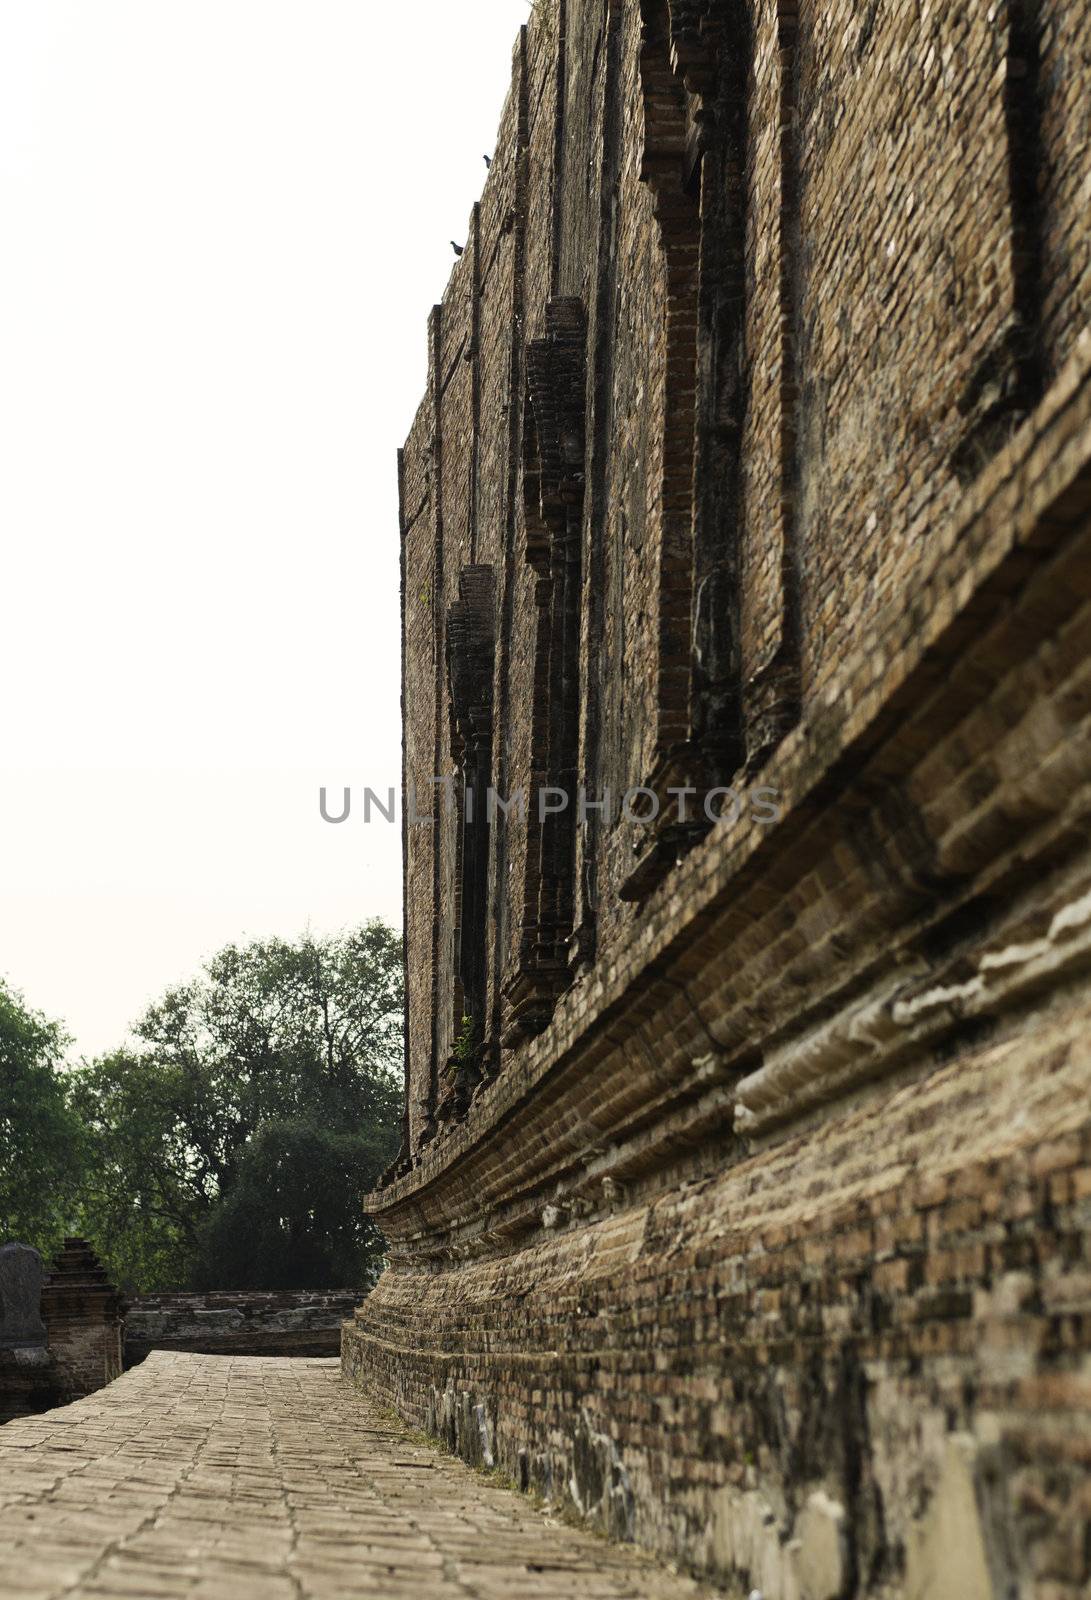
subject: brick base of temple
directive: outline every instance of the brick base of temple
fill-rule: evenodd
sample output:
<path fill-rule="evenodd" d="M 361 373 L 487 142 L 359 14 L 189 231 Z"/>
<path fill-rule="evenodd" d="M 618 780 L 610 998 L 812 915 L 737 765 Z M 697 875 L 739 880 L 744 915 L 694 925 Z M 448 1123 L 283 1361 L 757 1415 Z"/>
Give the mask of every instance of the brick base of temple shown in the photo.
<path fill-rule="evenodd" d="M 576 1508 L 605 1529 L 720 1576 L 741 1576 L 769 1599 L 849 1593 L 934 1594 L 929 1566 L 957 1559 L 963 1596 L 989 1595 L 991 1566 L 1051 1582 L 1050 1596 L 1075 1596 L 1086 1579 L 1091 1443 L 1091 1125 L 1087 1104 L 1087 1001 L 1059 998 L 1006 1037 L 915 1076 L 871 1104 L 864 1094 L 809 1136 L 787 1141 L 721 1173 L 689 1178 L 600 1219 L 551 1231 L 523 1249 L 436 1274 L 390 1271 L 344 1332 L 344 1371 L 470 1461 L 498 1466 L 521 1485 Z"/>
<path fill-rule="evenodd" d="M 479 1087 L 466 1114 L 418 1145 L 367 1203 L 390 1243 L 389 1269 L 343 1333 L 345 1373 L 453 1448 L 622 1536 L 773 1600 L 996 1600 L 1087 1600 L 1091 1571 L 1091 333 L 1061 381 L 985 472 L 934 549 L 928 602 L 907 617 L 905 655 L 883 659 L 883 682 L 806 719 L 764 772 L 785 798 L 784 817 L 768 838 L 699 842 L 647 902 L 633 947 L 562 997 L 552 1023 Z"/>

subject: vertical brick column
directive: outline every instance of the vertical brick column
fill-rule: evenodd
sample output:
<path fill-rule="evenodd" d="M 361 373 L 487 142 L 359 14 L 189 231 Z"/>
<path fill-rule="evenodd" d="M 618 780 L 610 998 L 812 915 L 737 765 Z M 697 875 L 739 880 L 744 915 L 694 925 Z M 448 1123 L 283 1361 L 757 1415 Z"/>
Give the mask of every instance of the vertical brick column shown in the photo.
<path fill-rule="evenodd" d="M 111 1285 L 91 1246 L 84 1240 L 68 1237 L 43 1285 L 41 1311 L 60 1379 L 68 1398 L 77 1398 L 99 1390 L 122 1373 L 124 1304 L 116 1288 Z"/>

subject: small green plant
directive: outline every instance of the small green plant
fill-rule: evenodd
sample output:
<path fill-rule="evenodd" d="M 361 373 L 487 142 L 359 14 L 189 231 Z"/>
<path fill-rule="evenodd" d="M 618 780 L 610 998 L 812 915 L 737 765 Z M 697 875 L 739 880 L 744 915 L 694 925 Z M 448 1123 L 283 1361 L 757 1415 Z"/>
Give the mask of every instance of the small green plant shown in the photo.
<path fill-rule="evenodd" d="M 468 1061 L 472 1056 L 475 1040 L 475 1031 L 473 1018 L 467 1015 L 463 1015 L 461 1029 L 456 1040 L 452 1054 L 454 1059 L 459 1062 Z"/>

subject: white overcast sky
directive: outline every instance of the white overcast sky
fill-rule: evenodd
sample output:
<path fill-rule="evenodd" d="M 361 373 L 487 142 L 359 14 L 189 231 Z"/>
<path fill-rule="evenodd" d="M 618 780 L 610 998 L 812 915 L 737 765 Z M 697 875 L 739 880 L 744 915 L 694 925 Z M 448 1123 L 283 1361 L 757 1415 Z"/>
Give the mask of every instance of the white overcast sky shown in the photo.
<path fill-rule="evenodd" d="M 118 1045 L 146 1002 L 233 938 L 337 929 L 375 913 L 400 922 L 400 833 L 380 822 L 331 827 L 318 820 L 318 788 L 399 782 L 398 552 L 395 456 L 424 387 L 427 310 L 441 295 L 491 153 L 525 0 L 415 0 L 411 7 L 347 0 L 0 0 L 0 973 L 36 1007 L 66 1022 L 80 1053 Z"/>

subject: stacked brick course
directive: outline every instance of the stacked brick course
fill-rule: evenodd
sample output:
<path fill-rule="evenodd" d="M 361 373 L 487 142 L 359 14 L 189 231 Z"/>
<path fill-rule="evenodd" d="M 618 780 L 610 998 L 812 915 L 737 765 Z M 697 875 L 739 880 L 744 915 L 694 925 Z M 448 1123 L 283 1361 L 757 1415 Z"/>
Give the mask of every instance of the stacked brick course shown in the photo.
<path fill-rule="evenodd" d="M 243 1356 L 320 1357 L 338 1354 L 342 1324 L 359 1298 L 359 1291 L 216 1291 L 197 1293 L 169 1293 L 135 1296 L 127 1304 L 124 1334 L 124 1360 L 127 1368 L 142 1362 L 152 1350 Z"/>
<path fill-rule="evenodd" d="M 774 1599 L 1084 1597 L 1091 1582 L 1091 990 L 1091 250 L 1091 0 L 813 5 L 809 0 L 552 0 L 519 39 L 498 147 L 465 253 L 431 322 L 429 391 L 401 457 L 406 785 L 449 776 L 457 801 L 405 829 L 410 1024 L 406 1147 L 371 1207 L 390 1240 L 390 1268 L 344 1334 L 345 1371 L 461 1450 L 626 1536 Z M 664 803 L 656 826 L 594 812 L 578 827 L 509 814 L 471 851 L 460 780 L 471 782 L 447 637 L 462 627 L 468 582 L 492 596 L 490 719 L 491 778 L 500 795 L 583 782 L 595 798 L 642 784 Z M 678 816 L 667 791 L 762 783 L 778 793 L 777 826 Z"/>
<path fill-rule="evenodd" d="M 124 1303 L 89 1244 L 82 1239 L 68 1238 L 44 1281 L 41 1300 L 42 1316 L 47 1328 L 49 1348 L 57 1370 L 59 1385 L 67 1400 L 91 1394 L 120 1376 L 123 1364 Z"/>

